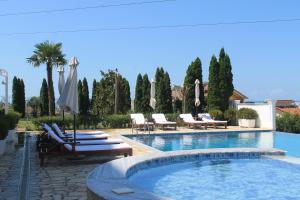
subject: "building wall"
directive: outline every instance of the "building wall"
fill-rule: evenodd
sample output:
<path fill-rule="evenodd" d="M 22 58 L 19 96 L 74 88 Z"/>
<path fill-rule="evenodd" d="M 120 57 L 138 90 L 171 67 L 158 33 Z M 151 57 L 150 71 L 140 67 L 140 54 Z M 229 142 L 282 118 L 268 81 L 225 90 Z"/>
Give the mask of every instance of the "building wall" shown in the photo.
<path fill-rule="evenodd" d="M 269 129 L 276 130 L 276 119 L 275 102 L 271 100 L 267 100 L 266 103 L 237 103 L 236 105 L 237 109 L 246 108 L 250 108 L 256 110 L 256 113 L 257 111 L 259 117 L 258 118 L 256 121 L 256 127 L 260 128 L 264 128 Z"/>

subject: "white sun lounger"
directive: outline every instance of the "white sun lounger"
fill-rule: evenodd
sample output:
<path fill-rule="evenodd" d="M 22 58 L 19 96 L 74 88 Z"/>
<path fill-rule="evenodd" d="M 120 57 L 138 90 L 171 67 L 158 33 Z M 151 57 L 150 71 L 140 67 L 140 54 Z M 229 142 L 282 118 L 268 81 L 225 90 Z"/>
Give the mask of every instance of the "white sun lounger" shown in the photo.
<path fill-rule="evenodd" d="M 126 156 L 128 155 L 132 156 L 132 149 L 129 145 L 125 143 L 118 144 L 114 144 L 92 145 L 88 145 L 71 142 L 66 142 L 59 137 L 54 133 L 52 129 L 46 129 L 54 141 L 60 146 L 59 151 L 55 152 L 50 152 L 44 149 L 39 152 L 39 156 L 41 160 L 41 166 L 43 165 L 45 156 L 51 154 L 56 153 L 59 155 L 69 154 L 76 155 L 84 154 L 109 155 L 122 155 Z"/>
<path fill-rule="evenodd" d="M 199 113 L 198 116 L 200 118 L 209 125 L 215 126 L 213 127 L 216 128 L 218 124 L 219 125 L 224 125 L 225 129 L 227 129 L 227 123 L 228 123 L 227 121 L 223 121 L 217 120 L 212 119 L 211 115 L 208 113 Z"/>
<path fill-rule="evenodd" d="M 76 139 L 81 140 L 93 140 L 106 139 L 110 136 L 109 135 L 104 133 L 100 134 L 83 134 L 79 132 L 76 132 Z M 62 138 L 67 137 L 71 138 L 70 139 L 74 138 L 74 133 L 75 132 L 64 135 L 63 133 L 57 125 L 58 124 L 52 124 L 52 126 L 54 130 L 58 135 L 58 136 Z"/>
<path fill-rule="evenodd" d="M 188 125 L 188 127 L 192 127 L 191 126 L 194 128 L 200 127 L 204 126 L 206 130 L 207 128 L 207 123 L 203 121 L 198 121 L 194 119 L 190 113 L 188 114 L 180 114 L 180 118 L 182 119 L 184 123 Z"/>
<path fill-rule="evenodd" d="M 81 135 L 100 135 L 105 133 L 102 131 L 94 130 L 96 131 L 82 132 L 77 132 L 76 130 L 76 134 Z M 53 122 L 52 127 L 56 132 L 61 132 L 59 133 L 64 134 L 62 130 L 60 128 L 55 122 L 54 124 Z M 68 131 L 66 132 L 65 133 L 65 134 L 69 134 L 70 135 L 74 134 L 74 131 Z"/>
<path fill-rule="evenodd" d="M 165 127 L 169 127 L 171 126 L 175 128 L 176 131 L 177 124 L 176 122 L 168 121 L 165 116 L 164 114 L 160 113 L 158 114 L 152 114 L 152 119 L 153 117 L 156 126 L 161 126 L 163 131 Z"/>
<path fill-rule="evenodd" d="M 148 130 L 150 133 L 150 129 L 151 127 L 153 131 L 153 126 L 155 125 L 151 122 L 147 122 L 142 113 L 138 113 L 134 114 L 131 114 L 132 128 L 132 133 L 134 128 L 139 129 Z"/>

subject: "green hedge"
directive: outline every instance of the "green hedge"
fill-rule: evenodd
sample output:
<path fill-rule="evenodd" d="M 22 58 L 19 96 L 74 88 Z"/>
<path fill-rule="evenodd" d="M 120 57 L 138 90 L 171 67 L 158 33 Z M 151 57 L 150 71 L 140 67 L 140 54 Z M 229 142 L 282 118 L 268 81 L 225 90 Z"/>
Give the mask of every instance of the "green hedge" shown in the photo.
<path fill-rule="evenodd" d="M 258 117 L 258 115 L 256 111 L 252 109 L 248 108 L 242 108 L 238 110 L 237 113 L 237 119 L 257 119 Z"/>
<path fill-rule="evenodd" d="M 130 115 L 125 115 L 127 114 L 121 115 L 122 114 L 118 114 L 116 115 L 111 115 L 107 116 L 104 118 L 102 123 L 104 127 L 117 128 L 125 128 L 129 127 L 130 123 Z"/>
<path fill-rule="evenodd" d="M 1 140 L 5 139 L 8 133 L 8 131 L 14 129 L 18 123 L 19 120 L 21 116 L 22 115 L 16 112 L 11 112 L 5 115 L 1 114 L 0 117 L 0 140 Z"/>
<path fill-rule="evenodd" d="M 300 133 L 300 115 L 295 115 L 287 114 L 287 113 L 281 116 L 276 118 L 276 121 L 277 131 L 293 133 Z"/>

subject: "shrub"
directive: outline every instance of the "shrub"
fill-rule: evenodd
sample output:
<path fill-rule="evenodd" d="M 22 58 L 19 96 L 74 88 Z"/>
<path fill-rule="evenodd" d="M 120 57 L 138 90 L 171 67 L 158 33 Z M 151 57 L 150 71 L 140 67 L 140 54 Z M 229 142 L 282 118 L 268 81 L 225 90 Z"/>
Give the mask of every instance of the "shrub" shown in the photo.
<path fill-rule="evenodd" d="M 233 108 L 230 108 L 224 112 L 224 119 L 226 119 L 230 125 L 237 125 L 237 109 Z"/>
<path fill-rule="evenodd" d="M 14 129 L 18 123 L 19 119 L 21 118 L 21 114 L 17 112 L 10 112 L 6 115 L 3 116 L 5 117 L 8 124 L 8 126 L 9 130 Z"/>
<path fill-rule="evenodd" d="M 32 119 L 32 123 L 40 130 L 42 129 L 42 124 L 45 123 L 49 124 L 50 126 L 52 123 L 56 123 L 60 126 L 64 125 L 63 124 L 63 118 L 60 116 L 48 117 L 50 116 L 43 116 L 45 117 L 41 117 Z M 64 124 L 65 128 L 68 129 L 73 128 L 73 116 L 69 115 L 67 115 L 66 117 L 65 115 Z"/>
<path fill-rule="evenodd" d="M 222 111 L 217 109 L 212 109 L 214 110 L 210 110 L 209 113 L 213 119 L 218 120 L 223 119 L 223 112 Z"/>
<path fill-rule="evenodd" d="M 250 108 L 242 108 L 238 110 L 237 113 L 237 118 L 240 119 L 257 119 L 258 117 L 258 115 L 256 111 Z"/>
<path fill-rule="evenodd" d="M 9 129 L 7 122 L 4 120 L 0 120 L 0 140 L 4 140 L 6 137 L 8 133 L 8 129 Z"/>
<path fill-rule="evenodd" d="M 168 121 L 172 121 L 177 122 L 179 119 L 180 121 L 179 114 L 177 113 L 168 113 L 170 114 L 165 114 L 165 116 Z"/>
<path fill-rule="evenodd" d="M 285 132 L 296 133 L 300 133 L 300 115 L 292 115 L 287 113 L 281 116 L 276 118 L 276 121 L 277 131 Z"/>
<path fill-rule="evenodd" d="M 128 115 L 124 115 L 118 114 L 116 115 L 110 115 L 104 118 L 103 123 L 103 124 L 105 127 L 116 128 L 124 128 L 129 127 L 130 121 L 130 116 Z"/>

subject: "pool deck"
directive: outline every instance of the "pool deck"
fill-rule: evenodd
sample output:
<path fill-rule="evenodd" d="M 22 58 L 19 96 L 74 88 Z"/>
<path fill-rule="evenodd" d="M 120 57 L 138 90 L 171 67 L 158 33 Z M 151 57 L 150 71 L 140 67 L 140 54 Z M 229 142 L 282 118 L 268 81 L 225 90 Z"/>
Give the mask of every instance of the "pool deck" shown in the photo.
<path fill-rule="evenodd" d="M 101 164 L 102 164 L 120 157 L 111 157 L 95 156 L 80 160 L 57 159 L 56 157 L 47 159 L 44 167 L 40 167 L 38 155 L 35 149 L 35 137 L 30 137 L 31 148 L 30 155 L 30 162 L 31 168 L 29 190 L 30 191 L 29 198 L 34 200 L 37 199 L 54 200 L 87 199 L 86 178 L 89 173 Z M 0 171 L 0 186 L 2 185 L 0 192 L 0 196 L 4 199 L 9 199 L 16 196 L 17 190 L 16 186 L 18 181 L 20 162 L 23 149 L 19 149 L 0 158 L 1 162 Z M 174 134 L 187 132 L 190 133 L 231 131 L 268 131 L 265 129 L 250 129 L 235 127 L 228 127 L 228 129 L 213 129 L 209 128 L 208 130 L 190 129 L 182 127 L 178 127 L 177 131 L 169 130 L 163 131 L 159 130 L 151 131 L 151 134 L 156 133 Z M 155 150 L 134 141 L 125 139 L 128 144 L 132 146 L 134 156 L 152 155 L 158 153 Z M 103 131 L 109 134 L 114 138 L 120 138 L 124 134 L 136 134 L 136 132 L 132 133 L 132 129 L 104 129 Z M 39 132 L 30 132 L 32 136 L 36 135 Z M 149 134 L 146 132 L 141 132 L 138 134 Z"/>

